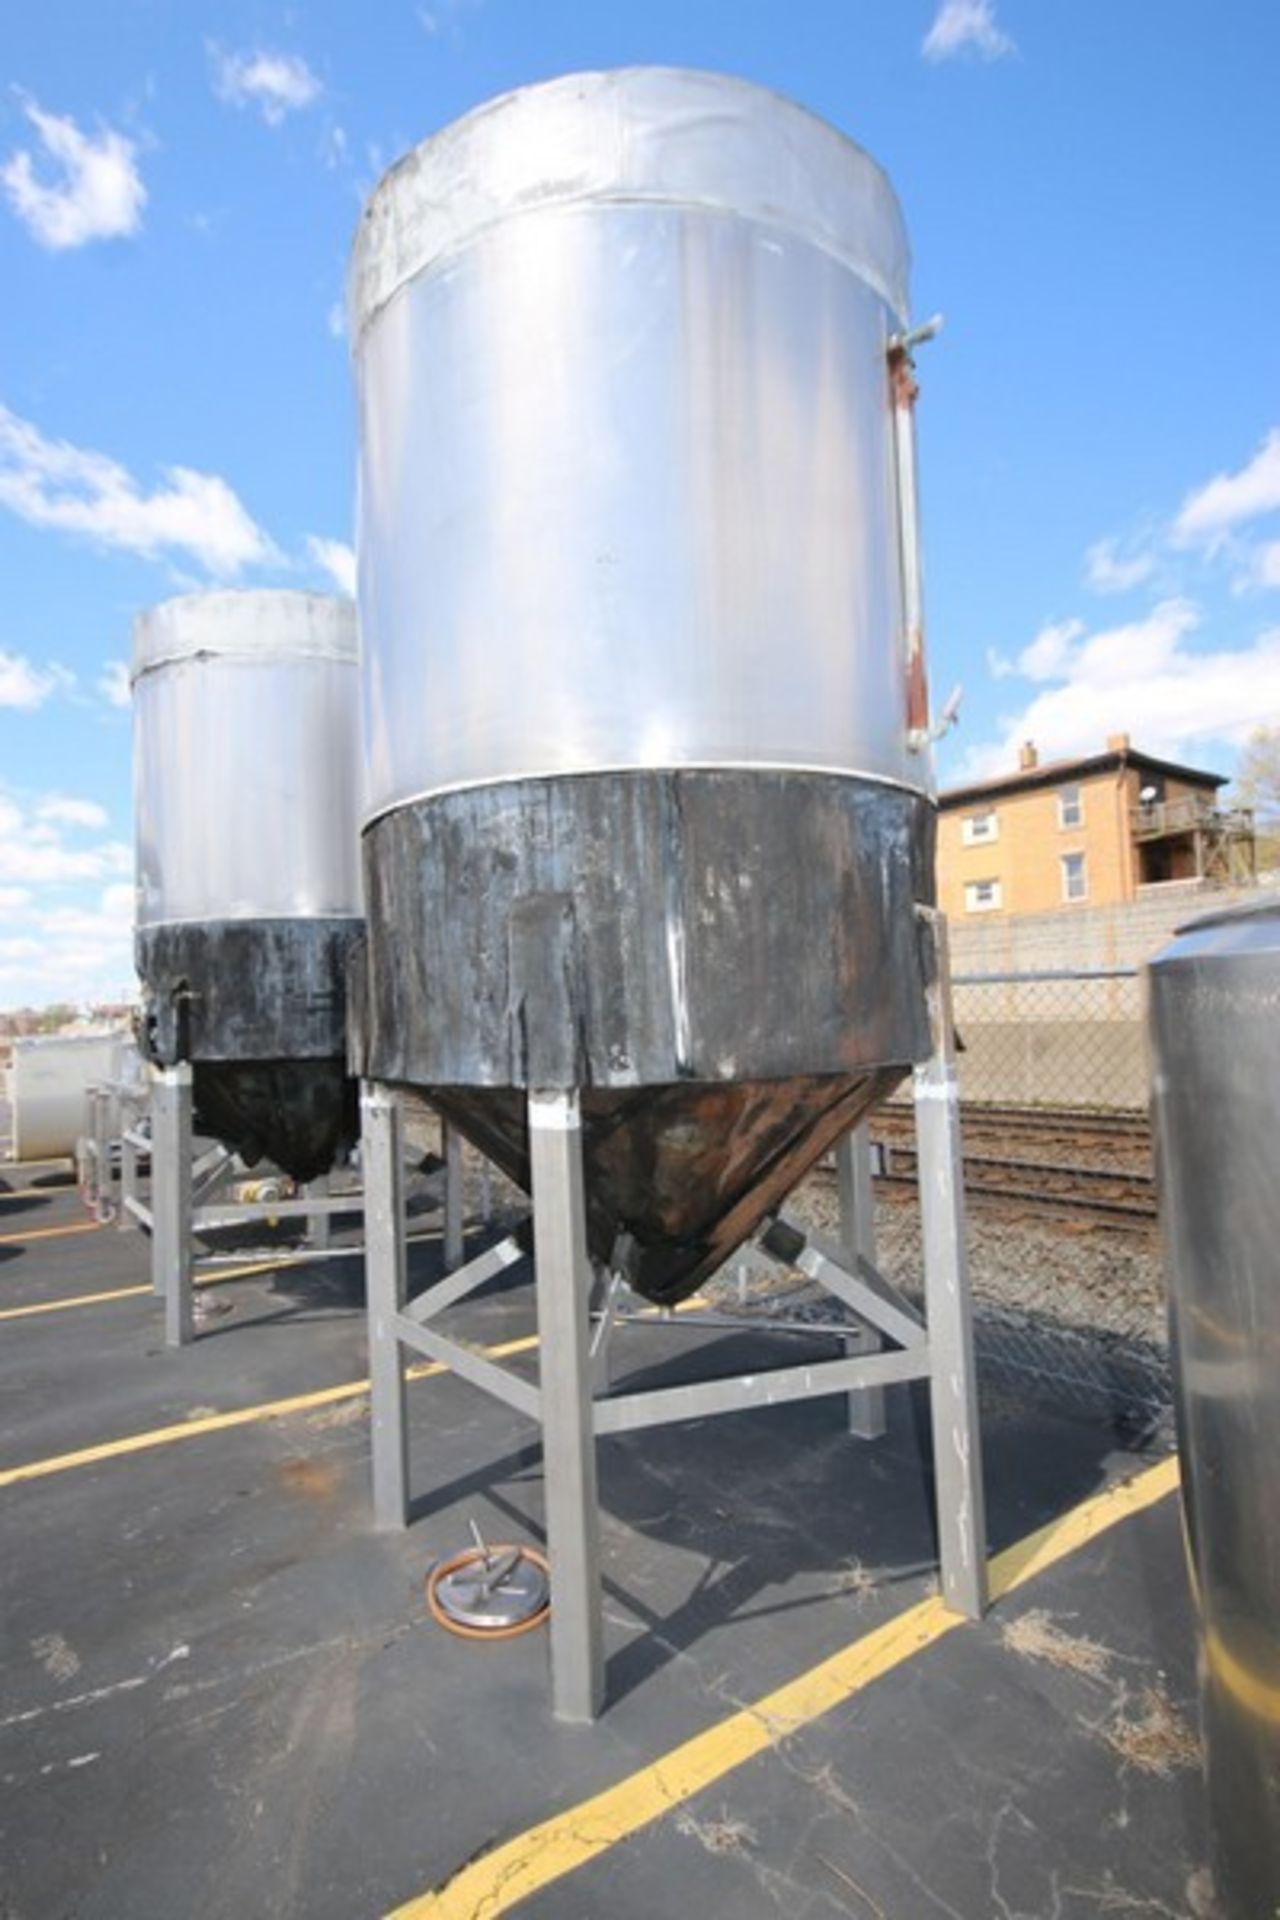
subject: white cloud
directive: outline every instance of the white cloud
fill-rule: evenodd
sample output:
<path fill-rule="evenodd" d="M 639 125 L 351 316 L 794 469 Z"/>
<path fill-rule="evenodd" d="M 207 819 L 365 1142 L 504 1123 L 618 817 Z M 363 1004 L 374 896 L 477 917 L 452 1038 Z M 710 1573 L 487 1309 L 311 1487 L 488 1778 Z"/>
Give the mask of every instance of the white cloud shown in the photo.
<path fill-rule="evenodd" d="M 34 665 L 27 657 L 0 650 L 0 708 L 33 711 L 42 705 L 53 693 L 74 683 L 74 675 L 54 662 L 42 668 Z"/>
<path fill-rule="evenodd" d="M 1120 544 L 1115 538 L 1104 538 L 1088 548 L 1085 558 L 1085 575 L 1088 586 L 1095 592 L 1105 594 L 1127 592 L 1151 578 L 1157 564 L 1155 553 L 1138 550 L 1125 554 L 1120 553 Z"/>
<path fill-rule="evenodd" d="M 0 841 L 0 880 L 40 886 L 70 882 L 101 880 L 107 876 L 128 871 L 132 864 L 131 849 L 119 842 L 81 850 L 66 849 L 59 841 L 50 842 L 30 833 Z"/>
<path fill-rule="evenodd" d="M 1046 625 L 1019 654 L 1014 665 L 1014 673 L 1037 682 L 1051 681 L 1061 676 L 1071 656 L 1071 650 L 1085 630 L 1083 621 L 1072 619 L 1064 622 Z"/>
<path fill-rule="evenodd" d="M 289 113 L 306 109 L 319 100 L 324 90 L 320 81 L 300 56 L 262 50 L 241 53 L 225 52 L 210 43 L 208 50 L 213 69 L 214 91 L 221 100 L 236 107 L 256 106 L 268 126 L 278 126 Z"/>
<path fill-rule="evenodd" d="M 309 556 L 315 564 L 326 572 L 341 592 L 349 596 L 355 596 L 357 573 L 356 554 L 347 543 L 317 536 L 308 536 L 306 543 Z"/>
<path fill-rule="evenodd" d="M 1280 509 L 1280 428 L 1272 428 L 1254 456 L 1244 467 L 1232 473 L 1221 473 L 1189 495 L 1176 516 L 1172 531 L 1175 544 L 1186 545 L 1203 542 L 1213 546 L 1238 525 Z"/>
<path fill-rule="evenodd" d="M 1239 745 L 1262 714 L 1280 712 L 1280 627 L 1267 630 L 1246 647 L 1204 652 L 1186 644 L 1201 622 L 1196 606 L 1179 597 L 1158 603 L 1144 619 L 1091 634 L 1076 620 L 1043 630 L 1017 658 L 1013 671 L 1041 687 L 1020 712 L 1001 717 L 998 738 L 969 752 L 960 778 L 982 778 L 1016 767 L 1018 743 L 1033 739 L 1044 761 L 1103 750 L 1107 735 L 1126 730 L 1140 749 L 1175 759 L 1189 758 L 1211 743 L 1221 747 Z"/>
<path fill-rule="evenodd" d="M 66 1000 L 79 1003 L 136 992 L 132 955 L 133 884 L 117 882 L 74 902 L 38 907 L 8 924 L 13 929 L 0 938 L 0 1003 L 37 1005 Z"/>
<path fill-rule="evenodd" d="M 63 795 L 54 794 L 40 803 L 37 809 L 37 818 L 42 822 L 80 827 L 92 830 L 101 830 L 107 826 L 109 818 L 106 809 L 96 802 Z"/>
<path fill-rule="evenodd" d="M 105 810 L 94 801 L 52 794 L 32 807 L 0 794 L 0 960 L 0 1003 L 46 1003 L 57 998 L 78 1000 L 119 992 L 132 978 L 131 939 L 133 915 L 132 852 L 124 843 L 94 837 L 107 820 Z M 67 829 L 77 832 L 81 844 L 69 848 L 62 837 Z"/>
<path fill-rule="evenodd" d="M 1252 575 L 1254 584 L 1265 587 L 1280 588 L 1280 541 L 1270 541 L 1258 548 L 1253 555 Z"/>
<path fill-rule="evenodd" d="M 127 663 L 119 660 L 111 660 L 105 663 L 103 671 L 97 682 L 98 691 L 109 705 L 127 710 L 131 703 L 130 673 Z"/>
<path fill-rule="evenodd" d="M 935 63 L 962 56 L 974 56 L 993 61 L 1016 51 L 1014 40 L 997 24 L 993 0 L 943 0 L 922 44 L 923 57 Z"/>
<path fill-rule="evenodd" d="M 0 183 L 13 210 L 39 244 L 53 251 L 72 249 L 93 241 L 128 236 L 138 231 L 148 195 L 137 166 L 135 144 L 119 132 L 104 127 L 97 135 L 83 133 L 72 118 L 46 112 L 35 100 L 23 99 L 22 109 L 38 137 L 42 151 L 38 159 L 29 149 L 18 149 L 0 169 Z"/>
<path fill-rule="evenodd" d="M 278 559 L 271 542 L 224 479 L 178 465 L 164 470 L 164 485 L 144 493 L 132 475 L 111 457 L 47 436 L 0 404 L 0 503 L 34 526 L 82 534 L 106 546 L 152 558 L 162 553 L 184 553 L 217 577 L 235 577 L 247 567 Z"/>

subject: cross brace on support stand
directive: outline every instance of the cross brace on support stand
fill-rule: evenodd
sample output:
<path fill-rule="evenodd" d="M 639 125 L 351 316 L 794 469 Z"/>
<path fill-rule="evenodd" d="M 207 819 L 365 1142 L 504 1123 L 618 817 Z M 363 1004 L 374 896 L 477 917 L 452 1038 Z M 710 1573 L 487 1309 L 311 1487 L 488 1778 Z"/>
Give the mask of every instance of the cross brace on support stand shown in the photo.
<path fill-rule="evenodd" d="M 192 1066 L 185 1062 L 172 1066 L 150 1068 L 149 1137 L 141 1130 L 140 1119 L 124 1126 L 121 1143 L 120 1225 L 141 1227 L 150 1233 L 153 1293 L 164 1301 L 166 1345 L 189 1344 L 197 1335 L 196 1272 L 255 1257 L 241 1250 L 231 1255 L 202 1254 L 196 1242 L 206 1233 L 258 1223 L 297 1220 L 307 1223 L 305 1247 L 266 1250 L 265 1257 L 282 1267 L 360 1256 L 366 1249 L 359 1244 L 335 1245 L 330 1241 L 333 1220 L 366 1210 L 362 1189 L 333 1192 L 328 1174 L 308 1183 L 301 1197 L 218 1201 L 219 1189 L 249 1173 L 236 1154 L 216 1143 L 198 1153 L 193 1121 Z M 448 1147 L 444 1167 L 420 1180 L 414 1202 L 443 1209 L 446 1267 L 461 1261 L 463 1213 L 461 1164 L 456 1141 Z M 139 1193 L 139 1156 L 146 1151 L 150 1160 L 150 1204 Z"/>
<path fill-rule="evenodd" d="M 853 1322 L 833 1329 L 845 1349 L 843 1357 L 635 1392 L 609 1392 L 607 1360 L 611 1333 L 622 1323 L 668 1324 L 666 1314 L 618 1315 L 618 1277 L 595 1272 L 587 1243 L 580 1100 L 577 1089 L 532 1089 L 527 1093 L 540 1373 L 537 1385 L 435 1327 L 440 1314 L 522 1256 L 516 1241 L 506 1239 L 415 1300 L 408 1300 L 399 1111 L 393 1088 L 367 1082 L 362 1095 L 375 1518 L 382 1528 L 404 1527 L 409 1511 L 407 1408 L 403 1349 L 426 1355 L 541 1425 L 543 1439 L 545 1520 L 552 1581 L 550 1648 L 553 1710 L 559 1719 L 581 1723 L 595 1719 L 605 1700 L 605 1680 L 595 1443 L 598 1436 L 830 1394 L 847 1395 L 854 1434 L 883 1432 L 883 1391 L 890 1384 L 923 1379 L 930 1393 L 942 1597 L 949 1608 L 976 1619 L 986 1606 L 985 1528 L 960 1154 L 959 1113 L 945 939 L 941 918 L 929 915 L 931 1056 L 914 1074 L 925 1260 L 923 1315 L 876 1269 L 870 1227 L 869 1163 L 865 1135 L 846 1150 L 847 1188 L 839 1247 L 783 1218 L 764 1230 L 747 1257 L 793 1261 L 843 1303 Z M 697 1312 L 681 1316 L 679 1324 L 699 1325 Z M 812 1336 L 827 1327 L 788 1328 Z"/>

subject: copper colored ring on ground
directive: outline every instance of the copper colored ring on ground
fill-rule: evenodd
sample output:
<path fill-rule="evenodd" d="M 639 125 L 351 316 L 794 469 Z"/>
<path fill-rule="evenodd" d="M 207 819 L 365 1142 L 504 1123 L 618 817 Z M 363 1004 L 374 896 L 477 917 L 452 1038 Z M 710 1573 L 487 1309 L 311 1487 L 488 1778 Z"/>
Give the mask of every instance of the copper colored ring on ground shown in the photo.
<path fill-rule="evenodd" d="M 538 1567 L 550 1579 L 550 1565 L 545 1555 L 533 1546 L 506 1544 L 489 1545 L 487 1553 L 476 1547 L 470 1547 L 437 1564 L 428 1575 L 424 1584 L 427 1605 L 433 1619 L 450 1633 L 466 1639 L 486 1642 L 507 1640 L 534 1630 L 545 1622 L 550 1613 L 550 1599 L 535 1613 L 525 1620 L 509 1626 L 486 1628 L 471 1627 L 452 1618 L 437 1601 L 436 1590 L 441 1581 L 465 1567 L 514 1550 Z"/>

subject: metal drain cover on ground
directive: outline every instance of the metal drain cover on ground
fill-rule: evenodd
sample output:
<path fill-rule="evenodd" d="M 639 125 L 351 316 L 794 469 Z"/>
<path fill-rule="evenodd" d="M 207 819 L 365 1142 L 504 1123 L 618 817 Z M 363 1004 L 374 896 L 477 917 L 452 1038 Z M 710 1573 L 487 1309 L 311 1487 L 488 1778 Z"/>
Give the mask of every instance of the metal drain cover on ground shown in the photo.
<path fill-rule="evenodd" d="M 546 1572 L 520 1547 L 474 1550 L 443 1569 L 431 1585 L 434 1600 L 447 1620 L 476 1632 L 503 1632 L 534 1621 L 549 1605 L 549 1581 Z"/>

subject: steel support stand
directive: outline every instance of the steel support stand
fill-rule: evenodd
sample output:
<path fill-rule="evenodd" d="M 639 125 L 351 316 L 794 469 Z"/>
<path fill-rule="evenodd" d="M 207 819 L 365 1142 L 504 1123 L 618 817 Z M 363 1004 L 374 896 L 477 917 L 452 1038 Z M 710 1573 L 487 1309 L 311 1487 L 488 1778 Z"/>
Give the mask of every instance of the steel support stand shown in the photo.
<path fill-rule="evenodd" d="M 112 1125 L 114 1102 L 111 1088 L 103 1084 L 90 1091 L 93 1146 L 93 1181 L 92 1194 L 95 1219 L 102 1225 L 108 1224 L 113 1216 L 115 1178 L 112 1159 Z"/>
<path fill-rule="evenodd" d="M 153 1291 L 165 1300 L 165 1343 L 172 1347 L 191 1343 L 195 1333 L 192 1281 L 192 1071 L 189 1062 L 152 1070 L 152 1235 L 151 1248 Z"/>
<path fill-rule="evenodd" d="M 493 1170 L 492 1164 L 487 1156 L 482 1156 L 480 1168 L 480 1216 L 483 1226 L 487 1229 L 492 1226 L 494 1215 Z"/>
<path fill-rule="evenodd" d="M 362 1150 L 365 1220 L 365 1252 L 371 1395 L 371 1441 L 375 1524 L 382 1529 L 402 1529 L 408 1522 L 408 1449 L 406 1384 L 397 1322 L 408 1298 L 401 1115 L 393 1092 L 379 1083 L 366 1083 L 362 1090 Z"/>
<path fill-rule="evenodd" d="M 942 1598 L 948 1607 L 971 1618 L 981 1618 L 988 1601 L 985 1520 L 957 1076 L 946 923 L 943 915 L 929 910 L 923 915 L 928 936 L 926 956 L 932 1052 L 928 1061 L 914 1070 L 914 1094 L 927 1325 L 931 1355 L 929 1380 Z"/>
<path fill-rule="evenodd" d="M 612 1386 L 611 1356 L 613 1347 L 612 1336 L 618 1319 L 620 1298 L 624 1284 L 621 1275 L 608 1271 L 603 1265 L 595 1268 L 590 1314 L 591 1324 L 590 1347 L 593 1392 L 598 1396 L 606 1395 Z"/>
<path fill-rule="evenodd" d="M 442 1122 L 443 1145 L 445 1164 L 444 1231 L 443 1259 L 445 1271 L 450 1273 L 463 1266 L 465 1179 L 462 1135 L 446 1122 Z"/>
<path fill-rule="evenodd" d="M 412 1300 L 407 1299 L 403 1178 L 398 1111 L 392 1090 L 370 1082 L 363 1096 L 374 1497 L 378 1525 L 403 1527 L 409 1503 L 404 1353 L 417 1352 L 541 1425 L 546 1528 L 553 1583 L 549 1627 L 553 1713 L 579 1725 L 595 1719 L 604 1702 L 604 1646 L 596 1462 L 597 1438 L 827 1395 L 842 1397 L 860 1433 L 882 1431 L 884 1388 L 924 1380 L 931 1398 L 942 1597 L 949 1608 L 976 1618 L 986 1605 L 985 1536 L 959 1139 L 958 1104 L 943 925 L 927 913 L 924 928 L 933 1053 L 915 1074 L 927 1314 L 875 1267 L 867 1135 L 851 1140 L 842 1159 L 844 1243 L 839 1245 L 782 1214 L 765 1227 L 748 1257 L 795 1266 L 840 1301 L 856 1324 L 830 1328 L 844 1349 L 839 1356 L 637 1390 L 611 1388 L 606 1359 L 617 1324 L 671 1325 L 671 1316 L 656 1310 L 619 1314 L 620 1278 L 594 1271 L 587 1238 L 582 1119 L 577 1090 L 541 1088 L 527 1093 L 539 1358 L 539 1384 L 440 1329 L 440 1316 L 523 1256 L 515 1236 L 484 1252 Z M 785 1329 L 812 1338 L 822 1330 L 806 1323 Z M 696 1311 L 678 1322 L 696 1331 Z M 710 1314 L 706 1327 L 724 1325 L 724 1316 Z"/>
<path fill-rule="evenodd" d="M 855 1272 L 860 1258 L 875 1267 L 876 1250 L 869 1128 L 864 1122 L 841 1140 L 835 1150 L 839 1200 L 839 1240 L 849 1268 Z M 888 1428 L 884 1387 L 869 1387 L 850 1393 L 848 1400 L 848 1429 L 853 1436 L 871 1441 L 882 1437 Z M 881 1351 L 883 1343 L 875 1329 L 865 1325 L 853 1329 L 845 1336 L 845 1352 L 853 1356 Z"/>
<path fill-rule="evenodd" d="M 325 1211 L 311 1216 L 308 1223 L 307 1240 L 310 1246 L 318 1251 L 328 1251 L 331 1241 L 331 1215 Z M 328 1174 L 324 1174 L 307 1183 L 304 1189 L 305 1198 L 326 1201 L 330 1195 L 330 1180 Z"/>
<path fill-rule="evenodd" d="M 573 1723 L 587 1723 L 598 1715 L 604 1700 L 603 1628 L 589 1314 L 593 1275 L 586 1234 L 580 1105 L 577 1091 L 530 1091 L 528 1103 L 540 1364 L 540 1408 L 543 1440 L 545 1513 L 553 1595 L 549 1626 L 553 1705 L 556 1718 Z"/>
<path fill-rule="evenodd" d="M 120 1200 L 117 1224 L 121 1231 L 136 1230 L 137 1223 L 129 1202 L 136 1202 L 138 1195 L 139 1152 L 134 1131 L 138 1120 L 126 1095 L 121 1098 L 120 1182 Z"/>

